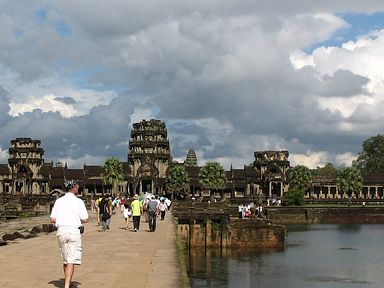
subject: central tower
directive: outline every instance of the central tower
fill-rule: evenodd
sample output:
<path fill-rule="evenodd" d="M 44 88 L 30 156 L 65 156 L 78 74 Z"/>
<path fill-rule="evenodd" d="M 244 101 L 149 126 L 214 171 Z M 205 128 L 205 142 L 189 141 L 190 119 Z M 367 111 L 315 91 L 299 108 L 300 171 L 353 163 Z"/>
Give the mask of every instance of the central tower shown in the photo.
<path fill-rule="evenodd" d="M 130 191 L 134 191 L 134 193 L 149 192 L 157 194 L 162 194 L 165 190 L 165 185 L 167 172 L 171 159 L 169 140 L 167 138 L 167 131 L 165 123 L 159 120 L 152 119 L 148 121 L 144 120 L 138 123 L 134 123 L 131 132 L 131 138 L 129 142 L 128 160 L 128 164 L 130 168 L 130 173 L 133 178 L 131 183 L 132 187 L 128 187 Z"/>

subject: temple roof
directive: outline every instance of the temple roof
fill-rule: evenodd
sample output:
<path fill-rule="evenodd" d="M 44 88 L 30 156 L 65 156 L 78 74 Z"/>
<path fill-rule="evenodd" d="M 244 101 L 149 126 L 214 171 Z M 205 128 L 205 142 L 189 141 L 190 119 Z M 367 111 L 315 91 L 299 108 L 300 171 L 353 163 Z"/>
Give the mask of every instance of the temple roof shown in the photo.
<path fill-rule="evenodd" d="M 82 169 L 67 169 L 65 172 L 65 178 L 68 179 L 82 180 L 84 177 L 84 170 Z"/>
<path fill-rule="evenodd" d="M 84 165 L 84 173 L 85 177 L 97 177 L 101 176 L 103 172 L 103 168 L 102 166 L 92 165 Z"/>

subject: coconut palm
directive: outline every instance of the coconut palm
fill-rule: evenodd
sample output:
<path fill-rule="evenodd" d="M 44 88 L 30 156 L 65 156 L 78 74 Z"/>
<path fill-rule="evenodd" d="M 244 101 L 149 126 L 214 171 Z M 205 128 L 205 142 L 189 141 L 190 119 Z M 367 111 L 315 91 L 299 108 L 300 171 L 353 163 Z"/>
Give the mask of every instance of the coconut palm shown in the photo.
<path fill-rule="evenodd" d="M 300 189 L 304 191 L 308 190 L 311 186 L 312 182 L 312 175 L 310 170 L 308 167 L 301 165 L 297 165 L 290 170 L 288 175 L 288 179 L 289 187 L 292 188 Z"/>
<path fill-rule="evenodd" d="M 350 167 L 346 168 L 341 168 L 336 179 L 336 183 L 338 191 L 343 195 L 343 194 L 347 194 L 349 198 L 351 197 L 354 192 L 357 196 L 359 194 L 362 188 L 363 184 L 363 179 L 361 175 L 361 173 L 359 169 L 355 167 Z"/>
<path fill-rule="evenodd" d="M 123 173 L 122 162 L 118 159 L 115 157 L 113 157 L 106 160 L 104 165 L 103 167 L 103 171 L 102 178 L 104 183 L 107 184 L 112 185 L 112 193 L 114 196 L 117 191 L 117 185 L 121 183 L 123 180 Z"/>

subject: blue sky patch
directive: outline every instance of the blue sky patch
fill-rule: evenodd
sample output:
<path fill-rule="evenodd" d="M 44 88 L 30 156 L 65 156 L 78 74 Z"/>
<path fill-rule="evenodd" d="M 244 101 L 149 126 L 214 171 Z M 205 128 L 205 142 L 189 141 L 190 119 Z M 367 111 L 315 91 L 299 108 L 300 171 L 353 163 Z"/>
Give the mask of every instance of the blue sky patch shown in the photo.
<path fill-rule="evenodd" d="M 62 36 L 67 36 L 71 34 L 71 30 L 68 24 L 64 21 L 59 21 L 54 24 L 55 30 Z"/>
<path fill-rule="evenodd" d="M 352 40 L 352 41 L 356 40 L 359 36 L 364 35 L 376 30 L 384 29 L 384 13 L 364 14 L 348 14 L 337 14 L 337 16 L 343 18 L 346 22 L 350 24 L 350 27 L 343 28 L 335 32 L 332 37 L 326 40 L 319 42 L 315 43 L 309 47 L 303 50 L 307 53 L 312 53 L 314 49 L 324 46 L 327 47 L 341 47 L 342 44 L 348 41 Z"/>
<path fill-rule="evenodd" d="M 37 23 L 40 24 L 44 23 L 46 21 L 48 12 L 48 8 L 46 7 L 39 7 L 41 8 L 37 9 L 36 14 L 35 12 Z"/>

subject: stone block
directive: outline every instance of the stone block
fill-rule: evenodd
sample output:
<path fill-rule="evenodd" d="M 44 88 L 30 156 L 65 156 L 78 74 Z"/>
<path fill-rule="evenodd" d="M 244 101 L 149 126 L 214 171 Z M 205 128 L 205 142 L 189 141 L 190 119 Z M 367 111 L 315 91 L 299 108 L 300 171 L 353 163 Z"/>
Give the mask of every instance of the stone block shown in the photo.
<path fill-rule="evenodd" d="M 38 235 L 29 232 L 25 232 L 23 233 L 22 234 L 24 239 L 28 239 L 36 237 Z"/>
<path fill-rule="evenodd" d="M 14 235 L 15 239 L 22 238 L 20 239 L 24 239 L 25 238 L 23 234 L 19 232 L 15 232 L 11 235 Z"/>
<path fill-rule="evenodd" d="M 5 241 L 12 241 L 16 239 L 17 237 L 15 235 L 7 233 L 8 234 L 5 234 L 2 236 L 2 240 Z"/>
<path fill-rule="evenodd" d="M 41 226 L 36 226 L 31 229 L 31 233 L 36 234 L 41 233 L 43 231 Z"/>
<path fill-rule="evenodd" d="M 55 226 L 52 224 L 42 224 L 42 232 L 50 233 L 57 230 L 56 226 Z"/>

